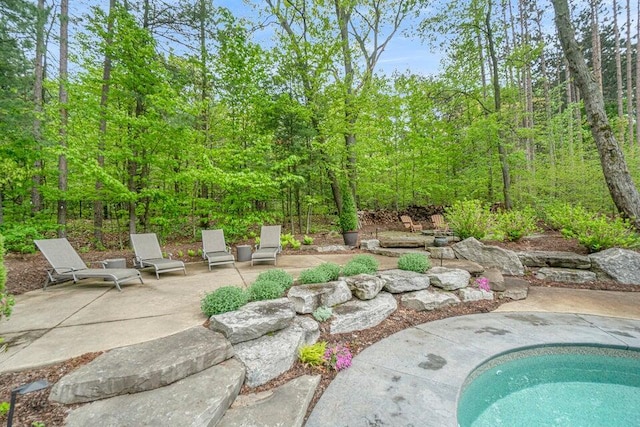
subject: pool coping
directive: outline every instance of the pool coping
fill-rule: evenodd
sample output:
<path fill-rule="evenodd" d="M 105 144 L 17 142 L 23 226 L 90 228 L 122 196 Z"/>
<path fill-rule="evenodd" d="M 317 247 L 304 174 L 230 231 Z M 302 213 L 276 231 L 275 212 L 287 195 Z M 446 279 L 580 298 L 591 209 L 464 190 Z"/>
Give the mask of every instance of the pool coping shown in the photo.
<path fill-rule="evenodd" d="M 606 346 L 622 349 L 640 349 L 640 320 L 580 314 L 528 312 L 494 312 L 454 317 L 427 323 L 403 330 L 371 346 L 354 358 L 352 367 L 342 372 L 333 380 L 316 405 L 306 424 L 307 427 L 319 427 L 328 425 L 345 426 L 389 425 L 400 426 L 457 426 L 456 409 L 461 390 L 468 376 L 477 368 L 489 360 L 507 353 L 533 347 L 560 345 Z"/>

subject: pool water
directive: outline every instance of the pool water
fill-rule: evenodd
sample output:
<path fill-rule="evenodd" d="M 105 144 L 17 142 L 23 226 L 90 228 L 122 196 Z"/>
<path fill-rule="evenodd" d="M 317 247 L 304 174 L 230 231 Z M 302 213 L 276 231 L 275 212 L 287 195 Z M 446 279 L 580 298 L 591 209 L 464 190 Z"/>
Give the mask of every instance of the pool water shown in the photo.
<path fill-rule="evenodd" d="M 464 387 L 458 403 L 458 423 L 460 427 L 504 426 L 640 426 L 640 352 L 596 347 L 548 347 L 505 355 L 493 360 L 477 369 L 470 377 L 471 381 Z"/>

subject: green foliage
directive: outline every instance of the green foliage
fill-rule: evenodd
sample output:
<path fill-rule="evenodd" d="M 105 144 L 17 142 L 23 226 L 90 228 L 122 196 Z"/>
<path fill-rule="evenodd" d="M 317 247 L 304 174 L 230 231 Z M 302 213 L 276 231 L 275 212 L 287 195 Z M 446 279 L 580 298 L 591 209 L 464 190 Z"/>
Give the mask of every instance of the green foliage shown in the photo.
<path fill-rule="evenodd" d="M 2 416 L 2 417 L 6 416 L 9 411 L 10 407 L 10 403 L 5 401 L 1 402 L 0 403 L 0 416 Z"/>
<path fill-rule="evenodd" d="M 570 236 L 572 235 L 574 225 L 583 221 L 592 219 L 595 216 L 591 213 L 580 204 L 572 204 L 557 202 L 545 206 L 543 210 L 545 223 L 552 228 Z"/>
<path fill-rule="evenodd" d="M 15 303 L 13 296 L 6 293 L 5 289 L 7 273 L 4 264 L 4 254 L 3 237 L 4 236 L 0 235 L 0 321 L 3 317 L 7 318 L 11 315 L 12 309 Z M 1 339 L 0 342 L 1 345 Z"/>
<path fill-rule="evenodd" d="M 352 276 L 360 274 L 376 274 L 378 267 L 378 262 L 373 256 L 369 255 L 356 255 L 343 267 L 342 271 L 342 275 L 347 276 Z"/>
<path fill-rule="evenodd" d="M 313 366 L 319 366 L 325 363 L 324 355 L 326 350 L 327 342 L 325 341 L 320 341 L 311 345 L 304 345 L 299 348 L 298 352 L 299 360 L 306 365 Z"/>
<path fill-rule="evenodd" d="M 339 222 L 340 228 L 342 232 L 355 231 L 358 229 L 358 218 L 355 203 L 353 199 L 350 188 L 346 187 L 342 189 L 342 210 L 339 216 Z"/>
<path fill-rule="evenodd" d="M 303 238 L 302 244 L 307 245 L 312 245 L 314 241 L 314 239 L 312 237 L 305 235 Z"/>
<path fill-rule="evenodd" d="M 282 248 L 284 249 L 289 245 L 290 245 L 292 249 L 296 250 L 300 248 L 301 244 L 301 242 L 295 238 L 295 236 L 289 233 L 285 234 L 282 234 L 280 238 Z"/>
<path fill-rule="evenodd" d="M 282 292 L 286 291 L 293 285 L 294 281 L 293 276 L 283 270 L 279 269 L 271 269 L 263 272 L 259 274 L 255 283 L 265 281 L 278 283 L 281 288 Z"/>
<path fill-rule="evenodd" d="M 191 257 L 195 257 L 196 255 L 196 251 L 192 249 L 189 249 L 187 252 L 188 256 Z"/>
<path fill-rule="evenodd" d="M 431 266 L 430 260 L 425 254 L 415 253 L 407 253 L 400 256 L 398 260 L 398 268 L 402 270 L 418 272 L 419 273 L 425 273 Z"/>
<path fill-rule="evenodd" d="M 33 241 L 36 240 L 45 238 L 45 232 L 55 228 L 54 224 L 49 224 L 45 223 L 41 225 L 23 224 L 17 223 L 3 232 L 5 249 L 10 252 L 23 253 L 36 253 L 36 248 Z"/>
<path fill-rule="evenodd" d="M 205 315 L 210 316 L 236 310 L 246 304 L 249 299 L 248 294 L 244 290 L 234 286 L 225 286 L 207 294 L 201 301 L 201 310 Z"/>
<path fill-rule="evenodd" d="M 492 216 L 489 210 L 488 205 L 478 200 L 455 201 L 451 207 L 447 209 L 447 218 L 449 225 L 461 239 L 465 239 L 471 237 L 478 239 L 482 239 L 491 232 L 493 224 Z"/>
<path fill-rule="evenodd" d="M 337 264 L 331 263 L 324 263 L 316 267 L 310 269 L 304 270 L 300 273 L 298 280 L 303 284 L 324 283 L 335 280 L 337 279 L 340 273 L 340 268 Z"/>
<path fill-rule="evenodd" d="M 177 252 L 177 256 L 181 258 L 185 255 L 184 254 L 182 250 L 178 250 Z"/>
<path fill-rule="evenodd" d="M 261 280 L 262 281 L 257 281 L 249 287 L 248 292 L 250 301 L 260 301 L 265 300 L 276 299 L 282 297 L 283 293 L 283 289 L 280 283 L 275 281 Z"/>
<path fill-rule="evenodd" d="M 320 322 L 324 322 L 329 319 L 332 315 L 332 311 L 331 307 L 321 306 L 315 310 L 312 314 L 315 319 Z"/>
<path fill-rule="evenodd" d="M 44 422 L 37 421 L 33 421 L 35 422 L 32 422 L 31 427 L 46 427 Z"/>
<path fill-rule="evenodd" d="M 496 219 L 496 231 L 508 241 L 518 241 L 523 237 L 531 234 L 538 230 L 536 223 L 537 219 L 533 210 L 529 208 L 526 209 L 506 211 L 498 213 Z"/>

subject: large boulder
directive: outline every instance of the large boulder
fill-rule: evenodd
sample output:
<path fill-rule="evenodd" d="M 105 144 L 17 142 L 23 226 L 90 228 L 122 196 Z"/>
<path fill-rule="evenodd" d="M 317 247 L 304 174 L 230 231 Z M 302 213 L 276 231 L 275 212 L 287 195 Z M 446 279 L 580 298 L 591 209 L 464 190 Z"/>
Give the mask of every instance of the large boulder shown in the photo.
<path fill-rule="evenodd" d="M 528 282 L 522 279 L 511 277 L 507 277 L 504 284 L 505 290 L 499 294 L 499 298 L 508 298 L 514 300 L 519 300 L 526 299 L 528 295 L 529 286 Z"/>
<path fill-rule="evenodd" d="M 427 272 L 431 285 L 443 289 L 447 291 L 451 291 L 467 287 L 471 276 L 468 271 L 460 269 L 454 269 L 443 267 L 433 267 Z"/>
<path fill-rule="evenodd" d="M 454 294 L 449 292 L 444 292 L 436 290 L 427 289 L 419 291 L 406 293 L 401 296 L 401 304 L 407 308 L 419 311 L 430 311 L 453 305 L 460 303 L 460 299 Z"/>
<path fill-rule="evenodd" d="M 453 245 L 452 247 L 458 258 L 474 261 L 487 268 L 492 267 L 496 267 L 500 269 L 503 274 L 518 276 L 524 275 L 524 266 L 518 257 L 515 252 L 495 246 L 485 245 L 474 238 L 470 237 Z"/>
<path fill-rule="evenodd" d="M 377 275 L 385 282 L 384 290 L 391 293 L 398 293 L 418 291 L 428 288 L 430 285 L 429 277 L 425 274 L 397 269 L 383 271 Z"/>
<path fill-rule="evenodd" d="M 62 377 L 54 386 L 50 394 L 51 400 L 67 404 L 85 402 L 131 393 L 136 393 L 164 386 L 204 370 L 233 356 L 233 349 L 229 341 L 220 334 L 198 326 L 176 334 L 150 341 L 113 349 L 101 355 L 93 361 Z"/>
<path fill-rule="evenodd" d="M 244 377 L 244 368 L 240 362 L 232 358 L 200 372 L 163 387 L 138 393 L 117 396 L 84 405 L 72 410 L 65 421 L 65 426 L 72 427 L 98 426 L 103 427 L 144 426 L 178 426 L 207 427 L 217 425 L 240 391 Z"/>
<path fill-rule="evenodd" d="M 347 284 L 352 293 L 359 299 L 364 300 L 369 300 L 375 298 L 385 285 L 385 281 L 377 276 L 366 274 L 357 275 L 345 278 Z"/>
<path fill-rule="evenodd" d="M 640 253 L 624 249 L 616 248 L 612 248 L 590 255 L 589 257 L 592 263 L 592 270 L 596 272 L 601 278 L 611 278 L 620 283 L 627 284 L 640 285 Z"/>
<path fill-rule="evenodd" d="M 211 316 L 209 329 L 222 333 L 233 344 L 258 338 L 268 333 L 283 329 L 290 325 L 296 314 L 293 304 L 287 297 L 274 300 L 260 301 L 247 304 L 239 309 L 234 311 Z"/>
<path fill-rule="evenodd" d="M 234 345 L 235 355 L 244 365 L 246 369 L 246 375 L 245 384 L 250 387 L 256 387 L 265 383 L 285 372 L 291 368 L 297 359 L 298 355 L 298 348 L 303 345 L 315 343 L 319 337 L 319 327 L 317 322 L 310 318 L 301 316 L 296 318 L 290 326 L 273 334 L 268 334 L 254 340 L 244 342 Z"/>
<path fill-rule="evenodd" d="M 460 300 L 464 302 L 470 302 L 484 300 L 494 300 L 494 295 L 492 291 L 484 291 L 480 289 L 473 288 L 467 287 L 469 288 L 463 288 L 459 290 Z"/>
<path fill-rule="evenodd" d="M 489 282 L 490 290 L 498 292 L 503 292 L 505 289 L 505 279 L 499 268 L 492 267 L 485 270 L 480 276 L 486 278 Z"/>
<path fill-rule="evenodd" d="M 428 251 L 432 260 L 449 259 L 455 259 L 455 253 L 451 247 L 446 246 L 444 247 L 427 247 L 427 251 Z"/>
<path fill-rule="evenodd" d="M 550 267 L 576 269 L 591 269 L 591 261 L 589 257 L 571 252 L 555 251 L 528 251 L 526 252 L 518 252 L 517 254 L 523 265 L 530 267 Z"/>
<path fill-rule="evenodd" d="M 596 280 L 596 273 L 591 271 L 563 268 L 549 268 L 545 267 L 540 269 L 535 273 L 535 277 L 539 279 L 544 280 L 566 283 L 588 283 Z"/>
<path fill-rule="evenodd" d="M 375 299 L 367 300 L 362 300 L 354 299 L 344 304 L 334 307 L 330 330 L 331 334 L 343 333 L 367 329 L 375 326 L 384 320 L 397 309 L 397 304 L 395 298 L 390 294 L 386 292 L 380 292 Z"/>
<path fill-rule="evenodd" d="M 294 286 L 289 289 L 287 296 L 293 302 L 296 312 L 300 314 L 306 314 L 313 313 L 318 307 L 323 306 L 329 307 L 349 301 L 352 297 L 352 293 L 347 284 L 343 279 L 338 281 L 318 284 L 311 284 Z"/>

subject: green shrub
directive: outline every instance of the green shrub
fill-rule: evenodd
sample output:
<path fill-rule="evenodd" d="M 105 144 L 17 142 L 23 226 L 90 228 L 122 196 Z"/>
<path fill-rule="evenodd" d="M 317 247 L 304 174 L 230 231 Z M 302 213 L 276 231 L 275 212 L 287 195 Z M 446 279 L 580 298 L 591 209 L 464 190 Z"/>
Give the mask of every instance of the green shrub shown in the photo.
<path fill-rule="evenodd" d="M 331 307 L 321 306 L 315 310 L 312 314 L 315 319 L 320 322 L 323 322 L 329 319 L 332 315 L 332 311 Z"/>
<path fill-rule="evenodd" d="M 358 228 L 358 219 L 355 202 L 351 193 L 351 189 L 347 186 L 342 188 L 342 210 L 339 215 L 339 222 L 340 228 L 342 232 L 356 231 Z"/>
<path fill-rule="evenodd" d="M 248 292 L 250 301 L 261 301 L 265 300 L 276 299 L 282 297 L 284 291 L 280 283 L 273 281 L 264 280 L 260 281 L 257 281 L 249 287 Z"/>
<path fill-rule="evenodd" d="M 244 290 L 234 286 L 224 286 L 206 295 L 201 301 L 201 310 L 205 315 L 210 316 L 236 310 L 246 304 L 249 300 L 248 295 Z"/>
<path fill-rule="evenodd" d="M 571 205 L 567 203 L 553 203 L 544 207 L 544 220 L 548 226 L 556 230 L 561 231 L 564 235 L 572 237 L 575 225 L 582 222 L 590 220 L 595 216 L 580 205 Z"/>
<path fill-rule="evenodd" d="M 601 215 L 589 220 L 584 220 L 573 225 L 574 232 L 579 242 L 587 248 L 591 252 L 595 252 L 615 247 L 628 248 L 638 247 L 640 244 L 640 237 L 633 229 L 629 221 L 618 217 L 613 219 Z"/>
<path fill-rule="evenodd" d="M 290 245 L 292 249 L 296 250 L 300 248 L 301 244 L 301 242 L 295 238 L 295 236 L 289 233 L 285 234 L 282 234 L 280 238 L 280 242 L 283 249 Z"/>
<path fill-rule="evenodd" d="M 493 221 L 492 216 L 489 210 L 489 206 L 478 200 L 456 201 L 451 207 L 447 209 L 447 218 L 450 228 L 462 239 L 473 237 L 477 239 L 482 239 L 491 232 L 493 225 Z"/>
<path fill-rule="evenodd" d="M 298 277 L 298 281 L 303 284 L 325 283 L 329 281 L 329 277 L 326 272 L 321 270 L 316 267 L 311 269 L 303 270 Z"/>
<path fill-rule="evenodd" d="M 283 292 L 287 291 L 293 284 L 294 282 L 293 276 L 285 271 L 280 269 L 271 269 L 263 272 L 258 275 L 256 282 L 266 281 L 275 282 L 279 284 Z"/>
<path fill-rule="evenodd" d="M 305 235 L 303 238 L 302 244 L 306 245 L 310 245 L 313 244 L 314 240 L 312 237 Z"/>
<path fill-rule="evenodd" d="M 17 225 L 3 232 L 4 238 L 5 249 L 10 252 L 25 253 L 36 253 L 36 248 L 34 242 L 36 240 L 45 238 L 43 232 L 34 226 L 28 225 Z"/>
<path fill-rule="evenodd" d="M 523 237 L 532 233 L 538 230 L 536 223 L 536 214 L 530 209 L 526 209 L 522 210 L 516 210 L 506 211 L 498 214 L 496 218 L 496 229 L 507 241 L 518 241 Z"/>
<path fill-rule="evenodd" d="M 402 270 L 411 271 L 422 273 L 426 272 L 431 266 L 430 260 L 425 254 L 417 253 L 407 253 L 400 256 L 398 260 L 398 268 Z"/>
<path fill-rule="evenodd" d="M 191 257 L 195 257 L 196 255 L 196 251 L 192 249 L 189 249 L 187 252 L 188 256 Z"/>
<path fill-rule="evenodd" d="M 324 355 L 326 350 L 327 342 L 325 341 L 320 341 L 316 343 L 311 345 L 304 345 L 299 348 L 298 352 L 299 360 L 303 363 L 307 365 L 314 366 L 319 366 L 325 363 Z"/>
<path fill-rule="evenodd" d="M 343 267 L 342 271 L 342 275 L 347 276 L 351 276 L 361 274 L 376 274 L 378 267 L 378 262 L 373 256 L 369 255 L 356 255 Z"/>
<path fill-rule="evenodd" d="M 10 403 L 5 401 L 1 402 L 0 403 L 0 417 L 4 417 L 9 411 L 10 407 Z"/>
<path fill-rule="evenodd" d="M 337 280 L 340 274 L 340 266 L 334 263 L 327 262 L 319 265 L 316 269 L 322 272 L 326 275 L 327 279 L 326 281 L 332 281 Z"/>
<path fill-rule="evenodd" d="M 3 237 L 4 236 L 0 235 L 0 321 L 4 317 L 8 317 L 11 315 L 12 309 L 15 303 L 13 296 L 5 293 L 6 277 L 7 276 L 6 269 L 4 265 L 4 244 Z M 3 342 L 0 338 L 0 344 Z"/>

